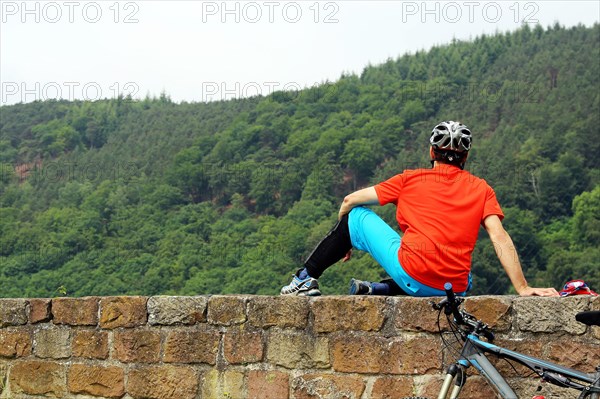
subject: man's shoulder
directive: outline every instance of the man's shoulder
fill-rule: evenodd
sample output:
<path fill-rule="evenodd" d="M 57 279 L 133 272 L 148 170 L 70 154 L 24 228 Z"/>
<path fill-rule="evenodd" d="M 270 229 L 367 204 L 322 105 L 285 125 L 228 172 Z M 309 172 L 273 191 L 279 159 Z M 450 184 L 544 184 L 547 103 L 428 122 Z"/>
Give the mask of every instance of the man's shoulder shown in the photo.
<path fill-rule="evenodd" d="M 489 184 L 485 178 L 476 175 L 467 170 L 462 170 L 461 172 L 464 177 L 464 180 L 477 186 L 487 189 L 492 189 L 491 185 Z"/>
<path fill-rule="evenodd" d="M 490 185 L 485 178 L 478 176 L 467 170 L 463 170 L 462 172 L 469 177 L 470 180 L 478 182 L 485 185 L 489 187 L 491 187 Z"/>
<path fill-rule="evenodd" d="M 444 177 L 448 179 L 457 180 L 468 179 L 474 181 L 482 182 L 487 184 L 486 180 L 473 174 L 467 170 L 463 170 L 457 167 L 449 166 L 450 167 L 444 166 L 443 167 L 425 168 L 405 169 L 402 173 L 396 176 L 410 177 L 415 176 L 431 176 Z"/>
<path fill-rule="evenodd" d="M 423 175 L 430 174 L 434 171 L 433 170 L 432 168 L 416 168 L 412 169 L 405 169 L 397 176 L 406 176 Z"/>
<path fill-rule="evenodd" d="M 400 183 L 404 184 L 408 182 L 415 182 L 419 184 L 430 182 L 440 182 L 466 184 L 471 184 L 474 186 L 487 189 L 492 189 L 488 182 L 483 178 L 475 175 L 467 170 L 462 170 L 457 167 L 437 167 L 435 168 L 423 168 L 405 169 L 400 173 L 393 176 L 388 180 L 392 183 Z"/>

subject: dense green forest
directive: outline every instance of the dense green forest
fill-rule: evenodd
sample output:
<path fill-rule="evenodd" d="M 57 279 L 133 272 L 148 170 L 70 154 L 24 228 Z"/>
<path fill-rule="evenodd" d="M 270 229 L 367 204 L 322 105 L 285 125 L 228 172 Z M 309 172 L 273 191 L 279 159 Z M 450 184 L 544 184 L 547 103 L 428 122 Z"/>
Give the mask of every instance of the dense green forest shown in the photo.
<path fill-rule="evenodd" d="M 432 128 L 438 120 L 461 120 L 471 128 L 475 140 L 466 169 L 488 181 L 494 188 L 506 214 L 505 225 L 514 240 L 530 284 L 559 287 L 570 278 L 581 278 L 600 291 L 600 82 L 600 25 L 589 27 L 522 27 L 517 31 L 459 41 L 365 67 L 360 75 L 345 74 L 338 80 L 296 92 L 277 92 L 268 96 L 207 103 L 174 103 L 168 95 L 140 100 L 122 97 L 91 102 L 46 101 L 0 107 L 0 297 L 136 294 L 205 294 L 228 293 L 277 294 L 314 246 L 335 222 L 341 198 L 352 190 L 382 181 L 408 168 L 428 167 L 428 139 Z M 473 257 L 474 294 L 513 292 L 483 229 Z M 378 279 L 385 275 L 369 256 L 355 254 L 351 261 L 330 268 L 320 280 L 323 294 L 346 294 L 349 278 Z M 396 228 L 391 205 L 374 209 Z"/>

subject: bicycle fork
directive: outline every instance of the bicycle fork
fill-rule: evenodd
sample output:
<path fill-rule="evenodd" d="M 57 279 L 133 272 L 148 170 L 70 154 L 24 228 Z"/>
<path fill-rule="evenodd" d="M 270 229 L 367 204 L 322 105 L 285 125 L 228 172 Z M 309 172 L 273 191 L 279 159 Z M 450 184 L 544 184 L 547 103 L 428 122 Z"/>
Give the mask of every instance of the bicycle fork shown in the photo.
<path fill-rule="evenodd" d="M 449 392 L 454 380 L 454 386 L 450 395 L 450 399 L 456 399 L 460 393 L 466 381 L 466 373 L 463 365 L 459 363 L 449 365 L 447 373 L 445 379 L 437 399 L 446 399 L 448 392 Z"/>
<path fill-rule="evenodd" d="M 454 380 L 454 386 L 451 393 L 450 399 L 456 399 L 460 393 L 466 381 L 466 369 L 472 366 L 483 376 L 502 398 L 509 399 L 518 399 L 517 396 L 497 370 L 477 347 L 474 341 L 470 340 L 465 341 L 460 357 L 456 363 L 450 365 L 441 390 L 438 399 L 445 399 Z"/>

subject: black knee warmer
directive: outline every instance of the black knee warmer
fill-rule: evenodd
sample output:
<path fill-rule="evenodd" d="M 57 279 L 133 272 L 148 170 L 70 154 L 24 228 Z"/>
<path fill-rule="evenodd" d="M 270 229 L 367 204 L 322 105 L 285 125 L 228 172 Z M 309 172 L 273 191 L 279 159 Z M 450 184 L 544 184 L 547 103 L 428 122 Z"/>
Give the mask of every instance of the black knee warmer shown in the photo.
<path fill-rule="evenodd" d="M 345 256 L 352 247 L 348 225 L 348 215 L 346 214 L 339 220 L 333 228 L 315 248 L 305 262 L 305 266 L 310 276 L 314 278 L 319 278 L 324 271 L 330 266 L 334 264 Z"/>

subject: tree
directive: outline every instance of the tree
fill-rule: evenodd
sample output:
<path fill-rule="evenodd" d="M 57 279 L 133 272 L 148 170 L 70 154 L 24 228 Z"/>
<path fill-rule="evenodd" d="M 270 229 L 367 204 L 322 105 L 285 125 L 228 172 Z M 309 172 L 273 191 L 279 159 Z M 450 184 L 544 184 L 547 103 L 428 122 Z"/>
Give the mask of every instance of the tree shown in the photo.
<path fill-rule="evenodd" d="M 51 157 L 55 157 L 63 152 L 73 150 L 79 143 L 81 138 L 75 129 L 64 121 L 56 119 L 47 123 L 36 125 L 31 130 L 35 136 L 41 148 L 41 153 L 38 155 L 47 155 Z"/>
<path fill-rule="evenodd" d="M 553 217 L 571 215 L 571 204 L 574 197 L 583 191 L 587 185 L 588 180 L 586 171 L 583 165 L 582 158 L 572 153 L 566 153 L 560 157 L 557 163 L 549 164 L 545 165 L 540 169 L 538 181 L 539 181 L 540 197 L 544 217 Z"/>
<path fill-rule="evenodd" d="M 585 192 L 575 197 L 573 201 L 573 237 L 572 241 L 575 246 L 579 248 L 586 248 L 584 247 L 596 248 L 600 247 L 600 184 L 590 192 Z"/>
<path fill-rule="evenodd" d="M 372 139 L 362 138 L 350 140 L 346 145 L 343 153 L 340 158 L 343 164 L 351 170 L 353 174 L 353 189 L 356 189 L 357 182 L 365 181 L 368 177 L 372 175 L 378 163 L 379 163 L 382 152 L 380 143 Z"/>
<path fill-rule="evenodd" d="M 404 120 L 406 125 L 409 126 L 416 122 L 421 121 L 425 117 L 426 113 L 425 107 L 420 99 L 414 99 L 416 100 L 411 100 L 405 103 L 400 113 L 400 117 Z"/>

